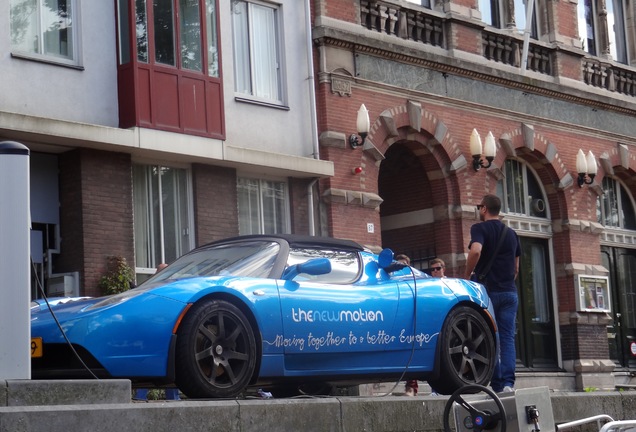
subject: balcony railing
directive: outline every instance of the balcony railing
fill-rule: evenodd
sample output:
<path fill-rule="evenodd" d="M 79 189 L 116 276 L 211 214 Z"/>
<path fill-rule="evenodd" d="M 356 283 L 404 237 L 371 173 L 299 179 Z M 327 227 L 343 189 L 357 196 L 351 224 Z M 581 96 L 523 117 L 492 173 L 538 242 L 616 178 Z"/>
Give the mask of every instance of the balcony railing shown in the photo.
<path fill-rule="evenodd" d="M 447 18 L 433 12 L 429 14 L 425 9 L 415 6 L 405 6 L 401 3 L 389 0 L 360 0 L 361 24 L 369 30 L 410 40 L 437 47 L 448 48 L 447 43 L 444 38 L 445 27 L 449 22 Z M 636 96 L 636 73 L 629 68 L 618 65 L 596 58 L 583 58 L 581 63 L 583 81 L 588 85 L 630 96 Z M 487 60 L 517 67 L 521 67 L 522 39 L 516 34 L 508 34 L 499 30 L 486 28 L 482 32 L 482 54 Z M 552 75 L 554 70 L 553 64 L 557 49 L 530 42 L 528 49 L 527 69 L 541 74 Z"/>
<path fill-rule="evenodd" d="M 621 68 L 600 59 L 586 58 L 582 62 L 583 79 L 585 83 L 592 86 L 606 89 L 612 91 L 630 96 L 636 96 L 636 72 Z"/>
<path fill-rule="evenodd" d="M 363 26 L 370 30 L 411 40 L 434 46 L 444 47 L 443 19 L 435 16 L 426 14 L 420 11 L 400 6 L 389 2 L 373 0 L 361 0 L 361 22 Z"/>
<path fill-rule="evenodd" d="M 508 35 L 490 33 L 484 29 L 482 34 L 483 48 L 483 54 L 486 59 L 516 67 L 521 67 L 523 42 L 518 38 Z M 552 70 L 551 50 L 535 44 L 530 43 L 528 49 L 527 69 L 544 74 L 550 75 Z"/>
<path fill-rule="evenodd" d="M 377 0 L 360 0 L 361 10 L 361 23 L 367 29 L 434 46 L 446 48 L 444 37 L 444 29 L 445 19 L 413 8 L 405 7 L 387 1 Z M 483 55 L 487 59 L 516 67 L 520 66 L 520 53 L 522 45 L 519 38 L 514 36 L 483 32 Z M 534 44 L 529 45 L 527 68 L 546 75 L 552 72 L 550 50 Z"/>

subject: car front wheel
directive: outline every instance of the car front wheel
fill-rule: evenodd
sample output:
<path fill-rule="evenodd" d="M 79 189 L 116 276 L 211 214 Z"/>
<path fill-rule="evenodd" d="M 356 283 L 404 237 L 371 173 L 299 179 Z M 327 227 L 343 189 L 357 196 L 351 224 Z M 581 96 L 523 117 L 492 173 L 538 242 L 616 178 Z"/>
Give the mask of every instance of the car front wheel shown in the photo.
<path fill-rule="evenodd" d="M 255 370 L 257 352 L 254 333 L 248 320 L 239 308 L 226 301 L 220 300 L 207 300 L 193 306 L 184 319 L 177 332 L 176 359 L 176 383 L 180 390 L 190 398 L 230 398 L 238 396 L 248 384 Z"/>
<path fill-rule="evenodd" d="M 477 311 L 467 306 L 459 306 L 451 311 L 447 317 L 441 333 L 439 352 L 439 377 L 428 382 L 436 392 L 443 394 L 451 394 L 463 386 L 475 384 L 485 386 L 490 382 L 497 358 L 497 352 L 495 339 L 491 330 L 485 320 Z"/>

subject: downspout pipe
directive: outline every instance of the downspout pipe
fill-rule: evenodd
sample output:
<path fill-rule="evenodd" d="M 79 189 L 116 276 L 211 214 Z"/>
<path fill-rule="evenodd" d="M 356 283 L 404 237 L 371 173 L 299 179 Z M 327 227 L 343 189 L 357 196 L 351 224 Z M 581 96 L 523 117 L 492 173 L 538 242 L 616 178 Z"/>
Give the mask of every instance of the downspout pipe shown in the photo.
<path fill-rule="evenodd" d="M 311 136 L 313 147 L 313 156 L 316 160 L 320 158 L 319 151 L 318 128 L 317 123 L 317 114 L 314 71 L 313 54 L 312 24 L 311 17 L 311 9 L 310 0 L 305 0 L 305 17 L 306 39 L 307 60 L 308 72 L 308 84 L 311 124 Z M 313 190 L 314 186 L 318 181 L 318 177 L 308 184 L 307 192 L 308 200 L 308 215 L 309 235 L 315 235 L 315 231 L 314 196 Z"/>
<path fill-rule="evenodd" d="M 317 115 L 314 68 L 313 57 L 313 45 L 312 32 L 311 11 L 310 0 L 305 0 L 305 26 L 307 30 L 306 35 L 307 64 L 308 68 L 308 83 L 311 123 L 311 127 L 313 150 L 313 156 L 315 159 L 319 159 L 319 145 L 318 136 Z"/>

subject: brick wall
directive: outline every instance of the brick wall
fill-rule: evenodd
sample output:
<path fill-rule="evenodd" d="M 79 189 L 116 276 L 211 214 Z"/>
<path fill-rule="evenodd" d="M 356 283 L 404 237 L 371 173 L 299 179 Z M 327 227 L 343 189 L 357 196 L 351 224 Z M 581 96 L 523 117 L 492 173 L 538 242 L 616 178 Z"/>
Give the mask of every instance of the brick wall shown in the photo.
<path fill-rule="evenodd" d="M 106 273 L 109 256 L 122 256 L 134 268 L 134 253 L 132 197 L 132 180 L 130 155 L 119 153 L 84 149 L 70 151 L 60 156 L 60 192 L 61 210 L 60 229 L 62 241 L 60 254 L 55 261 L 54 272 L 80 271 L 80 294 L 98 296 L 102 294 L 97 285 L 100 278 Z"/>
<path fill-rule="evenodd" d="M 563 360 L 586 359 L 602 359 L 609 358 L 609 349 L 607 339 L 607 331 L 605 326 L 591 325 L 573 325 L 561 326 L 561 339 Z"/>
<path fill-rule="evenodd" d="M 196 232 L 195 239 L 196 247 L 216 240 L 239 235 L 238 219 L 237 177 L 235 169 L 199 164 L 194 164 L 192 168 L 194 203 L 194 213 Z"/>
<path fill-rule="evenodd" d="M 62 241 L 60 255 L 53 255 L 53 272 L 58 273 L 76 271 L 80 271 L 83 277 L 84 255 L 84 237 L 82 204 L 83 200 L 81 176 L 81 150 L 75 150 L 59 155 L 59 165 L 60 228 L 60 234 Z"/>
<path fill-rule="evenodd" d="M 301 179 L 289 178 L 289 185 L 290 207 L 292 233 L 307 235 L 309 234 L 309 192 L 308 188 L 314 179 Z M 315 233 L 318 233 L 317 225 L 318 217 L 317 209 L 318 201 L 318 193 L 317 188 L 313 185 L 314 197 L 311 211 L 314 211 L 314 224 L 316 229 Z"/>

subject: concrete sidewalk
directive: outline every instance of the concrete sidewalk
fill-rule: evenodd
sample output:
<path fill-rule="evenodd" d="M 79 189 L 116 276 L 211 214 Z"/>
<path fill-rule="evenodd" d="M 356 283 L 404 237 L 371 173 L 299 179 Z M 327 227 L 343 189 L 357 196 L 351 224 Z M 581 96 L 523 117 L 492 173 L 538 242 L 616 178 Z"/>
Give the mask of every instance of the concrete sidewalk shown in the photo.
<path fill-rule="evenodd" d="M 0 382 L 0 432 L 54 432 L 89 431 L 93 432 L 128 431 L 169 432 L 184 431 L 263 432 L 319 431 L 324 432 L 424 431 L 438 432 L 443 430 L 443 412 L 448 398 L 441 396 L 336 397 L 285 399 L 202 400 L 132 402 L 130 381 L 124 380 L 100 380 L 45 381 L 9 380 Z M 555 423 L 562 423 L 605 413 L 616 420 L 636 419 L 636 390 L 623 392 L 550 393 Z M 597 424 L 593 424 L 585 430 L 598 430 Z M 551 426 L 542 424 L 542 431 L 548 431 Z"/>

